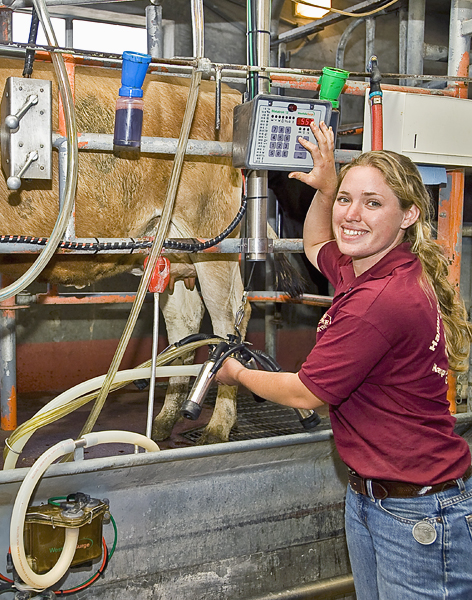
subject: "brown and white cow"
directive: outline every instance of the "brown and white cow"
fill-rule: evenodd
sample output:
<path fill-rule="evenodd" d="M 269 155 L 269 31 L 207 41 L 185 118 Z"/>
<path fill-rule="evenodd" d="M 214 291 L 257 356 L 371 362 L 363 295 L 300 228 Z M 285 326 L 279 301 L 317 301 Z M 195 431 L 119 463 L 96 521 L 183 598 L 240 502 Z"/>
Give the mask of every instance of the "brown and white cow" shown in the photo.
<path fill-rule="evenodd" d="M 79 152 L 79 175 L 76 202 L 76 235 L 80 238 L 90 237 L 113 238 L 152 236 L 156 231 L 172 166 L 172 156 L 141 155 L 139 160 L 118 158 L 113 153 Z M 211 238 L 224 230 L 238 211 L 241 195 L 240 176 L 227 159 L 186 157 L 179 186 L 168 237 L 190 237 Z M 198 276 L 203 301 L 211 317 L 214 334 L 224 336 L 233 332 L 235 314 L 241 302 L 243 288 L 237 256 L 193 254 L 174 258 L 172 270 L 173 277 L 187 280 Z M 7 190 L 4 177 L 0 177 L 0 233 L 37 236 L 49 236 L 58 214 L 57 156 L 52 182 L 24 181 L 18 191 Z M 113 133 L 115 105 L 120 85 L 120 71 L 76 66 L 75 99 L 78 132 Z M 178 138 L 189 87 L 188 79 L 150 74 L 143 85 L 145 106 L 143 136 Z M 68 256 L 55 255 L 41 277 L 53 283 L 80 286 L 132 269 L 141 258 L 127 255 Z M 199 329 L 204 307 L 198 291 L 186 289 L 182 281 L 177 281 L 173 293 L 163 293 L 161 303 L 170 344 Z M 220 385 L 216 406 L 211 419 L 202 436 L 201 443 L 226 441 L 236 420 L 236 389 Z M 214 140 L 214 84 L 202 81 L 195 117 L 190 134 L 191 139 Z M 154 421 L 153 438 L 159 441 L 168 437 L 177 419 L 186 382 L 171 378 L 164 408 Z M 240 101 L 240 93 L 226 88 L 222 100 L 221 126 L 218 141 L 232 141 L 232 107 Z M 0 254 L 0 272 L 15 277 L 25 270 L 31 259 L 23 255 Z M 17 60 L 3 59 L 0 63 L 0 82 L 9 76 L 21 76 L 23 65 Z M 52 65 L 36 62 L 33 78 L 54 80 Z M 240 329 L 244 335 L 249 314 L 248 310 Z M 57 106 L 52 111 L 57 120 Z"/>

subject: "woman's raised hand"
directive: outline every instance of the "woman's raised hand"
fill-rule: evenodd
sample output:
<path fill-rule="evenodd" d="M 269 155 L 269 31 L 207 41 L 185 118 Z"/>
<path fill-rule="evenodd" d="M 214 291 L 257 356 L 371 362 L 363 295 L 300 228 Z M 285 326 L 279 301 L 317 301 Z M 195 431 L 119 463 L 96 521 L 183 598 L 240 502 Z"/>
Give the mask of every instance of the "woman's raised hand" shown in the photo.
<path fill-rule="evenodd" d="M 314 121 L 309 125 L 318 144 L 315 144 L 302 138 L 298 138 L 298 142 L 306 148 L 311 154 L 313 161 L 313 168 L 309 173 L 297 172 L 291 172 L 288 177 L 297 179 L 307 184 L 313 188 L 329 194 L 336 189 L 337 181 L 334 157 L 334 134 L 332 128 L 327 126 L 322 120 L 319 126 Z"/>

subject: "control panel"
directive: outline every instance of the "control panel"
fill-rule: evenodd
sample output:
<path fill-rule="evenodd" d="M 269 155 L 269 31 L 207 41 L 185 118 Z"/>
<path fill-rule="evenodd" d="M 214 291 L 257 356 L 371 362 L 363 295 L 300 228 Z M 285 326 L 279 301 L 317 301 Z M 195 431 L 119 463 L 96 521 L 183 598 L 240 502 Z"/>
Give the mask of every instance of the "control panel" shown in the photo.
<path fill-rule="evenodd" d="M 283 96 L 260 94 L 250 101 L 235 107 L 233 126 L 233 166 L 238 168 L 291 171 L 310 171 L 314 165 L 310 154 L 299 142 L 297 138 L 301 137 L 317 144 L 309 124 L 314 120 L 318 125 L 320 121 L 330 123 L 332 106 L 329 101 L 295 98 Z"/>

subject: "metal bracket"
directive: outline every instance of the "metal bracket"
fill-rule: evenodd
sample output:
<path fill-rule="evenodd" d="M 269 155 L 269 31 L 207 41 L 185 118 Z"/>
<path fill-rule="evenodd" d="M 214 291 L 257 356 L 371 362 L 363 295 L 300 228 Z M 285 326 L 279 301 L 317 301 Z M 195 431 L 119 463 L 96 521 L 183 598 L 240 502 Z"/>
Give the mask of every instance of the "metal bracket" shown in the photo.
<path fill-rule="evenodd" d="M 23 177 L 30 179 L 52 179 L 52 94 L 51 81 L 13 77 L 7 79 L 0 107 L 1 120 L 0 133 L 2 154 L 2 168 L 7 179 L 7 184 L 10 189 L 15 190 L 19 189 Z"/>

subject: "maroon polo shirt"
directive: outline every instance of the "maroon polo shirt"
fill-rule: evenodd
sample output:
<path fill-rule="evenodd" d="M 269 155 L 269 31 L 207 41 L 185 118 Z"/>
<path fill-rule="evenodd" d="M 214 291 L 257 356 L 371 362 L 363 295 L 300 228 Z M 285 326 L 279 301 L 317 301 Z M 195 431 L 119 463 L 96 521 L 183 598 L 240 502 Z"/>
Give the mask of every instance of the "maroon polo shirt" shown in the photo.
<path fill-rule="evenodd" d="M 419 282 L 422 269 L 419 259 L 411 253 L 407 243 L 400 244 L 359 277 L 355 277 L 351 258 L 340 253 L 334 241 L 323 246 L 318 256 L 319 269 L 336 288 L 333 304 L 319 322 L 315 346 L 298 374 L 300 379 L 313 394 L 330 405 L 330 415 L 336 446 L 343 461 L 363 477 L 402 481 L 425 485 L 434 484 L 462 476 L 471 461 L 468 443 L 453 431 L 455 419 L 450 413 L 446 395 L 448 365 L 441 317 L 436 299 L 427 296 Z"/>

